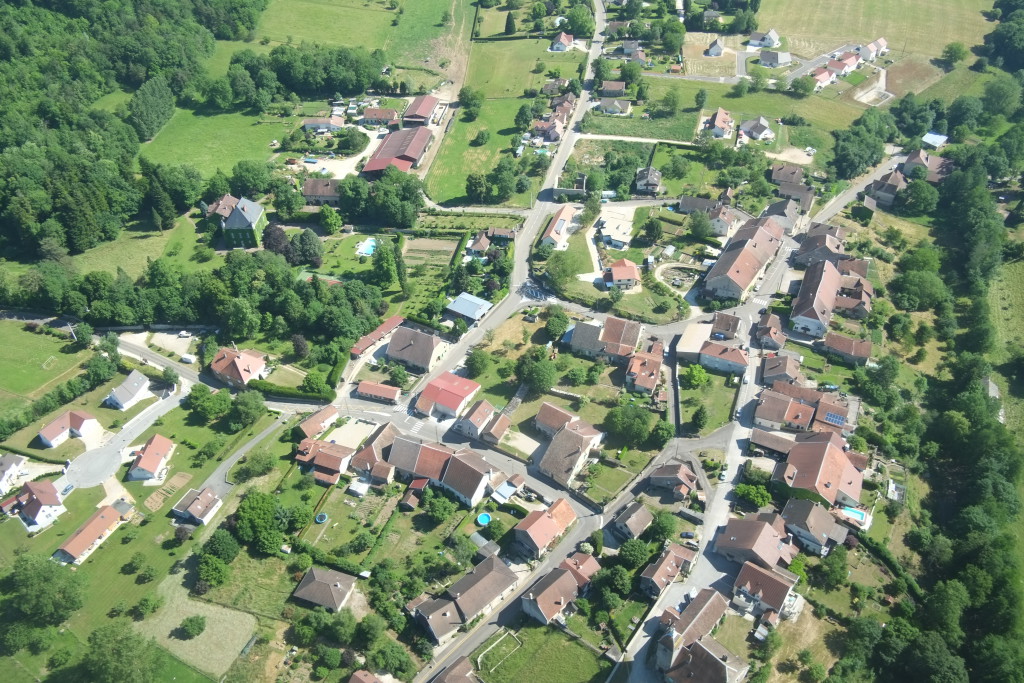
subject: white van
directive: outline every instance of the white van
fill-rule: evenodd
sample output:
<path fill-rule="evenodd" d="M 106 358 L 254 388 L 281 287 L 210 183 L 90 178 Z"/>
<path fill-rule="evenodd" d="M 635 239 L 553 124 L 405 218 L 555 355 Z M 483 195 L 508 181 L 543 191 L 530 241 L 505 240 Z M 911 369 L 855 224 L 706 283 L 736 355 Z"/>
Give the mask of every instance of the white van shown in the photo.
<path fill-rule="evenodd" d="M 190 354 L 186 354 L 181 356 L 181 362 L 188 364 L 194 364 L 197 360 L 196 356 Z"/>

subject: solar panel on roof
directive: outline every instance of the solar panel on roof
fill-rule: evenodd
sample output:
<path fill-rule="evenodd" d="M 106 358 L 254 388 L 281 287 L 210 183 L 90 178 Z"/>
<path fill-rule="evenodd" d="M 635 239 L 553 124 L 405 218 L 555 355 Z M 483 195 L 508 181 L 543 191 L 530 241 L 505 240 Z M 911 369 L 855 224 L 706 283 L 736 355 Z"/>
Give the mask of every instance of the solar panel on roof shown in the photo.
<path fill-rule="evenodd" d="M 824 421 L 830 424 L 838 426 L 844 426 L 846 419 L 844 416 L 830 412 L 826 412 L 825 419 Z"/>

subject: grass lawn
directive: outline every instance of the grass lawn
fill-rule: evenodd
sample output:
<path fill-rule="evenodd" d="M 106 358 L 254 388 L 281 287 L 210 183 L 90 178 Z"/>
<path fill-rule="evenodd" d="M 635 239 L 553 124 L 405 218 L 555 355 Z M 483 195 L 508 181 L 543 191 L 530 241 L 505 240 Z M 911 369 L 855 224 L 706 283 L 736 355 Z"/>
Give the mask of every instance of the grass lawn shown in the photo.
<path fill-rule="evenodd" d="M 893 52 L 909 52 L 937 58 L 945 45 L 951 42 L 961 42 L 969 47 L 981 43 L 983 36 L 993 28 L 980 13 L 992 7 L 982 0 L 969 0 L 951 5 L 938 5 L 928 0 L 912 0 L 895 7 L 880 0 L 867 0 L 861 3 L 836 7 L 823 3 L 808 3 L 797 0 L 768 0 L 759 8 L 758 21 L 760 26 L 780 26 L 780 33 L 788 39 L 790 50 L 803 56 L 811 57 L 845 43 L 867 43 L 881 36 L 888 37 Z"/>
<path fill-rule="evenodd" d="M 713 632 L 713 638 L 731 652 L 746 658 L 749 646 L 748 637 L 754 623 L 739 616 L 727 613 L 722 623 Z"/>
<path fill-rule="evenodd" d="M 842 364 L 830 364 L 824 356 L 806 347 L 800 347 L 799 352 L 803 358 L 802 371 L 808 379 L 819 384 L 826 383 L 839 385 L 841 390 L 848 390 L 853 371 L 852 367 Z"/>
<path fill-rule="evenodd" d="M 585 129 L 587 133 L 673 140 L 684 142 L 692 141 L 696 135 L 697 118 L 696 113 L 688 110 L 671 117 L 661 117 L 657 116 L 647 119 L 640 117 L 648 108 L 634 105 L 631 116 L 592 114 L 588 117 Z M 664 80 L 670 83 L 674 81 L 658 78 L 647 81 L 654 84 Z M 652 102 L 657 101 L 652 94 Z"/>
<path fill-rule="evenodd" d="M 23 550 L 48 557 L 91 515 L 95 512 L 96 506 L 105 496 L 101 487 L 73 491 L 64 501 L 67 511 L 51 527 L 30 538 L 24 526 L 18 518 L 3 516 L 0 526 L 0 572 L 13 565 L 17 552 Z"/>
<path fill-rule="evenodd" d="M 211 589 L 205 598 L 213 602 L 260 616 L 276 619 L 281 618 L 281 612 L 296 585 L 284 562 L 276 557 L 253 557 L 244 549 L 231 564 L 231 577 L 225 585 Z"/>
<path fill-rule="evenodd" d="M 155 138 L 142 146 L 140 154 L 155 163 L 174 164 L 188 163 L 194 166 L 206 177 L 211 176 L 218 168 L 229 174 L 237 161 L 244 160 L 266 161 L 271 156 L 270 142 L 288 134 L 293 124 L 291 119 L 263 119 L 237 112 L 209 115 L 179 108 Z"/>
<path fill-rule="evenodd" d="M 480 659 L 481 653 L 501 638 L 502 634 L 496 634 L 470 657 L 474 664 L 480 661 L 479 675 L 489 683 L 519 683 L 528 680 L 538 683 L 584 683 L 604 681 L 612 667 L 612 663 L 572 639 L 554 627 L 543 626 L 524 620 L 517 631 L 511 632 L 493 649 Z M 513 633 L 521 644 L 516 643 L 513 639 Z"/>
<path fill-rule="evenodd" d="M 298 387 L 305 379 L 306 373 L 297 369 L 290 365 L 279 365 L 273 371 L 268 379 L 273 382 L 282 386 L 291 387 Z"/>
<path fill-rule="evenodd" d="M 96 100 L 93 104 L 94 109 L 112 112 L 116 111 L 121 105 L 126 105 L 132 95 L 132 93 L 118 89 Z"/>
<path fill-rule="evenodd" d="M 516 134 L 514 127 L 514 117 L 526 100 L 507 98 L 484 100 L 478 119 L 466 123 L 460 115 L 446 135 L 426 179 L 426 191 L 435 202 L 460 204 L 468 202 L 465 192 L 466 177 L 472 173 L 488 173 L 494 168 L 502 154 L 511 153 L 510 137 Z M 470 144 L 480 130 L 488 130 L 491 135 L 487 143 L 478 147 Z M 512 206 L 529 206 L 528 194 L 514 196 L 508 204 Z"/>
<path fill-rule="evenodd" d="M 563 53 L 547 52 L 551 40 L 523 38 L 525 39 L 494 42 L 473 42 L 469 65 L 468 82 L 475 88 L 482 90 L 486 98 L 517 98 L 523 95 L 523 91 L 528 88 L 540 88 L 547 80 L 547 72 L 559 69 L 563 78 L 571 79 L 577 77 L 579 65 L 586 55 L 579 51 L 570 51 Z M 540 61 L 547 67 L 541 72 L 536 72 L 535 65 Z M 528 102 L 524 99 L 519 105 Z"/>
<path fill-rule="evenodd" d="M 655 168 L 664 169 L 673 156 L 681 156 L 687 159 L 690 163 L 686 176 L 682 178 L 668 178 L 663 176 L 662 181 L 666 194 L 671 197 L 677 196 L 684 193 L 693 194 L 710 191 L 717 177 L 717 172 L 709 169 L 701 162 L 699 153 L 692 148 L 662 144 L 657 144 L 652 164 Z"/>
<path fill-rule="evenodd" d="M 688 423 L 693 414 L 701 404 L 705 407 L 709 415 L 708 423 L 700 433 L 707 434 L 728 423 L 732 418 L 733 405 L 738 386 L 726 386 L 727 376 L 708 372 L 711 382 L 704 387 L 697 389 L 686 389 L 681 386 L 679 391 L 682 408 L 683 419 Z"/>
<path fill-rule="evenodd" d="M 25 330 L 21 321 L 0 321 L 0 346 L 5 350 L 0 356 L 0 409 L 24 404 L 24 400 L 37 398 L 59 383 L 76 375 L 78 367 L 91 356 L 89 351 L 75 347 L 70 340 Z M 8 400 L 13 404 L 9 407 Z"/>
<path fill-rule="evenodd" d="M 257 41 L 238 41 L 216 40 L 213 54 L 206 61 L 207 74 L 212 78 L 218 78 L 227 74 L 232 56 L 237 52 L 243 50 L 250 50 L 260 55 L 269 53 L 273 45 L 264 45 Z"/>
<path fill-rule="evenodd" d="M 933 99 L 939 99 L 948 105 L 958 97 L 962 95 L 979 97 L 983 95 L 986 83 L 995 78 L 997 72 L 990 70 L 983 74 L 972 70 L 965 64 L 961 64 L 957 68 L 941 77 L 938 81 L 920 93 L 919 99 L 926 101 Z"/>

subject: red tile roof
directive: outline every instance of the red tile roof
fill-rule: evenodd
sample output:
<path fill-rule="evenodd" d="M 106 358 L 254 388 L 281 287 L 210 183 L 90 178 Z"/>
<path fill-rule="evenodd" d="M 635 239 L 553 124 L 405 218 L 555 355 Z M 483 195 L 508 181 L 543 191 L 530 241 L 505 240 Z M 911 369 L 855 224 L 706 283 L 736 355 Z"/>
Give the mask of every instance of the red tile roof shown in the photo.
<path fill-rule="evenodd" d="M 352 348 L 351 353 L 357 357 L 363 353 L 370 347 L 382 339 L 400 325 L 404 320 L 404 318 L 396 315 L 391 317 L 386 320 L 372 332 L 360 338 Z"/>
<path fill-rule="evenodd" d="M 520 522 L 516 525 L 515 530 L 526 534 L 537 548 L 541 550 L 546 549 L 551 542 L 563 533 L 576 519 L 576 514 L 566 499 L 560 498 L 553 503 L 547 510 L 535 510 L 531 512 Z"/>
<path fill-rule="evenodd" d="M 246 349 L 239 351 L 229 348 L 220 348 L 211 364 L 211 371 L 215 374 L 241 384 L 245 384 L 262 371 L 266 365 L 265 359 L 260 352 Z"/>
<path fill-rule="evenodd" d="M 372 381 L 364 380 L 357 385 L 357 394 L 384 400 L 397 401 L 401 394 L 401 389 Z"/>
<path fill-rule="evenodd" d="M 452 373 L 443 373 L 425 386 L 417 403 L 417 409 L 425 413 L 429 413 L 435 405 L 441 405 L 453 412 L 457 411 L 461 405 L 480 389 L 481 385 L 472 380 L 458 376 Z"/>
<path fill-rule="evenodd" d="M 175 446 L 169 439 L 159 434 L 154 434 L 140 451 L 136 451 L 136 457 L 131 469 L 149 472 L 155 475 L 170 455 Z"/>
<path fill-rule="evenodd" d="M 120 517 L 116 509 L 108 505 L 100 508 L 58 548 L 76 561 L 98 541 L 111 531 L 118 524 Z"/>
<path fill-rule="evenodd" d="M 432 132 L 426 127 L 415 127 L 395 131 L 387 135 L 380 146 L 369 159 L 363 168 L 366 173 L 385 170 L 388 166 L 392 165 L 404 172 L 408 172 L 423 157 L 432 138 Z"/>
<path fill-rule="evenodd" d="M 325 425 L 338 418 L 338 410 L 332 405 L 327 405 L 300 423 L 299 428 L 307 438 L 315 437 L 325 430 Z"/>
<path fill-rule="evenodd" d="M 92 415 L 83 411 L 72 410 L 62 414 L 43 428 L 39 433 L 43 437 L 52 442 L 56 438 L 65 432 L 70 430 L 81 431 L 82 427 L 87 420 L 97 420 Z"/>
<path fill-rule="evenodd" d="M 405 112 L 403 116 L 404 119 L 422 120 L 427 121 L 439 103 L 437 98 L 429 95 L 425 95 L 414 98 Z"/>

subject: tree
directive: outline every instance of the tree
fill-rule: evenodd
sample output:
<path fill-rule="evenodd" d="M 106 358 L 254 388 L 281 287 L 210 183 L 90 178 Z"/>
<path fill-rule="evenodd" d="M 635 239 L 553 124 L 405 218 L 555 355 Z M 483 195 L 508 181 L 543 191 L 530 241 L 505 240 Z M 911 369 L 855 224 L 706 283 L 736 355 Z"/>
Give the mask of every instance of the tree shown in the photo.
<path fill-rule="evenodd" d="M 967 683 L 969 678 L 963 659 L 952 653 L 944 641 L 941 634 L 934 631 L 925 631 L 918 635 L 903 652 L 902 665 L 899 672 L 905 680 L 915 680 L 939 683 Z"/>
<path fill-rule="evenodd" d="M 651 433 L 650 442 L 653 447 L 659 449 L 664 447 L 675 435 L 675 429 L 672 423 L 665 420 L 659 420 L 655 425 Z"/>
<path fill-rule="evenodd" d="M 735 487 L 735 494 L 740 498 L 746 500 L 756 507 L 759 508 L 765 507 L 771 503 L 771 495 L 763 485 L 740 484 Z"/>
<path fill-rule="evenodd" d="M 173 115 L 175 106 L 175 96 L 168 85 L 166 77 L 161 74 L 154 77 L 143 83 L 128 102 L 128 123 L 135 129 L 140 141 L 146 141 L 152 139 Z"/>
<path fill-rule="evenodd" d="M 939 200 L 939 191 L 925 180 L 911 180 L 906 188 L 899 192 L 897 196 L 897 208 L 905 215 L 916 216 L 929 215 L 935 210 Z"/>
<path fill-rule="evenodd" d="M 300 334 L 293 334 L 291 340 L 294 355 L 301 359 L 308 358 L 310 351 L 310 347 L 308 342 L 304 336 Z"/>
<path fill-rule="evenodd" d="M 954 579 L 947 581 L 941 581 L 937 583 L 927 598 L 924 605 L 924 618 L 929 627 L 940 633 L 948 645 L 952 648 L 958 647 L 964 642 L 965 634 L 961 626 L 961 620 L 964 612 L 971 604 L 970 596 L 966 588 L 960 581 Z"/>
<path fill-rule="evenodd" d="M 481 129 L 470 143 L 474 146 L 483 146 L 487 144 L 490 138 L 490 132 L 485 129 Z"/>
<path fill-rule="evenodd" d="M 65 571 L 58 565 L 39 555 L 23 554 L 15 558 L 6 593 L 10 606 L 25 622 L 42 626 L 57 625 L 63 622 L 83 605 L 83 588 L 81 579 L 78 575 Z"/>
<path fill-rule="evenodd" d="M 707 213 L 698 210 L 692 213 L 689 218 L 689 226 L 691 236 L 699 240 L 706 239 L 710 237 L 713 233 L 711 222 Z"/>
<path fill-rule="evenodd" d="M 696 364 L 687 367 L 685 371 L 680 374 L 680 380 L 684 388 L 689 389 L 695 389 L 703 387 L 709 384 L 711 379 L 704 367 Z"/>
<path fill-rule="evenodd" d="M 466 362 L 466 368 L 470 378 L 474 378 L 484 374 L 490 365 L 491 357 L 489 353 L 478 347 L 473 350 L 467 357 Z"/>
<path fill-rule="evenodd" d="M 593 36 L 596 28 L 596 24 L 593 15 L 586 5 L 580 4 L 572 7 L 566 15 L 565 31 L 574 36 L 578 36 L 582 38 Z"/>
<path fill-rule="evenodd" d="M 650 218 L 644 222 L 643 227 L 644 236 L 649 244 L 655 244 L 663 235 L 663 227 L 661 221 L 656 218 Z"/>
<path fill-rule="evenodd" d="M 267 554 L 277 553 L 283 539 L 277 514 L 278 506 L 276 497 L 270 494 L 250 490 L 239 505 L 236 514 L 236 523 L 235 532 L 239 540 L 245 543 L 253 544 L 258 551 Z"/>
<path fill-rule="evenodd" d="M 231 407 L 231 398 L 230 393 L 224 390 L 219 391 L 215 394 L 211 393 L 209 387 L 204 384 L 197 384 L 192 387 L 185 406 L 204 424 L 208 423 L 223 416 Z"/>
<path fill-rule="evenodd" d="M 827 591 L 835 590 L 845 584 L 847 579 L 847 549 L 843 546 L 838 546 L 831 551 L 821 562 L 817 569 L 818 575 L 823 588 Z"/>
<path fill-rule="evenodd" d="M 273 205 L 281 219 L 287 220 L 295 216 L 301 211 L 305 204 L 305 200 L 302 194 L 297 191 L 292 181 L 282 178 L 274 178 L 272 182 L 271 190 L 274 196 Z"/>
<path fill-rule="evenodd" d="M 250 160 L 241 160 L 233 168 L 230 183 L 232 191 L 236 196 L 258 196 L 268 192 L 272 180 L 271 169 L 269 163 Z"/>
<path fill-rule="evenodd" d="M 89 680 L 98 683 L 148 683 L 160 678 L 157 667 L 157 652 L 153 641 L 136 633 L 126 620 L 120 619 L 101 626 L 90 634 L 81 664 Z"/>
<path fill-rule="evenodd" d="M 682 179 L 688 174 L 690 167 L 690 162 L 686 157 L 681 154 L 674 154 L 666 165 L 663 170 L 663 174 L 667 177 L 674 179 Z"/>
<path fill-rule="evenodd" d="M 394 250 L 390 248 L 384 248 L 383 245 L 374 251 L 373 258 L 374 269 L 373 276 L 375 283 L 384 290 L 398 279 L 397 266 L 395 259 Z"/>
<path fill-rule="evenodd" d="M 411 680 L 412 675 L 416 673 L 416 668 L 404 647 L 390 638 L 385 637 L 378 639 L 376 646 L 367 653 L 367 662 L 375 669 L 381 669 L 389 672 L 401 680 Z"/>
<path fill-rule="evenodd" d="M 570 321 L 564 310 L 561 306 L 554 306 L 548 309 L 548 318 L 545 325 L 545 330 L 548 336 L 552 341 L 556 342 L 561 339 L 567 330 Z"/>
<path fill-rule="evenodd" d="M 514 120 L 515 127 L 520 131 L 524 131 L 529 129 L 533 120 L 533 114 L 532 109 L 529 105 L 525 104 L 520 107 L 517 113 Z"/>
<path fill-rule="evenodd" d="M 610 433 L 621 438 L 626 444 L 640 444 L 645 443 L 650 434 L 652 415 L 650 411 L 642 407 L 633 405 L 615 407 L 607 413 L 606 422 Z"/>
<path fill-rule="evenodd" d="M 242 464 L 238 468 L 236 472 L 236 477 L 241 481 L 247 481 L 266 474 L 273 470 L 275 461 L 274 455 L 264 448 L 260 448 L 245 457 Z"/>
<path fill-rule="evenodd" d="M 199 579 L 205 582 L 210 586 L 220 586 L 227 582 L 230 576 L 230 570 L 227 564 L 217 556 L 209 554 L 204 554 L 200 556 L 198 567 L 198 573 Z"/>
<path fill-rule="evenodd" d="M 179 376 L 172 366 L 166 366 L 161 373 L 161 380 L 166 384 L 172 387 L 178 383 L 179 379 Z"/>
<path fill-rule="evenodd" d="M 463 86 L 458 93 L 458 101 L 464 110 L 466 120 L 471 121 L 475 120 L 478 116 L 483 103 L 484 97 L 482 91 L 475 90 L 468 86 Z"/>
<path fill-rule="evenodd" d="M 661 543 L 668 539 L 674 538 L 677 530 L 677 518 L 670 510 L 661 509 L 654 513 L 654 517 L 653 521 L 647 532 L 649 539 L 654 542 Z"/>
<path fill-rule="evenodd" d="M 791 91 L 800 98 L 804 98 L 814 93 L 816 87 L 816 83 L 812 77 L 808 76 L 802 76 L 792 80 L 790 84 Z"/>
<path fill-rule="evenodd" d="M 409 380 L 408 373 L 404 367 L 398 364 L 396 364 L 391 366 L 389 373 L 389 381 L 395 386 L 400 387 L 405 387 Z"/>
<path fill-rule="evenodd" d="M 328 394 L 329 388 L 325 376 L 320 372 L 310 370 L 303 380 L 299 388 L 302 391 L 314 394 Z"/>
<path fill-rule="evenodd" d="M 510 12 L 506 15 L 506 19 L 504 31 L 505 34 L 510 35 L 516 33 L 516 25 L 514 17 L 512 12 Z"/>
<path fill-rule="evenodd" d="M 546 393 L 554 386 L 558 379 L 557 370 L 554 364 L 550 360 L 542 359 L 528 364 L 524 368 L 523 372 L 520 376 L 520 379 L 527 384 L 531 391 L 536 394 L 542 394 Z"/>
<path fill-rule="evenodd" d="M 279 225 L 274 224 L 266 227 L 262 236 L 262 245 L 265 250 L 285 256 L 291 262 L 291 245 L 285 232 Z"/>
<path fill-rule="evenodd" d="M 659 107 L 663 116 L 668 117 L 674 116 L 680 107 L 680 96 L 678 90 L 673 88 L 667 91 L 659 104 Z"/>
<path fill-rule="evenodd" d="M 184 635 L 185 639 L 192 639 L 202 634 L 206 627 L 206 620 L 204 616 L 198 615 L 194 615 L 185 618 L 179 626 L 180 632 Z"/>
<path fill-rule="evenodd" d="M 1008 117 L 1012 116 L 1020 106 L 1022 88 L 1019 82 L 1012 76 L 1006 75 L 995 78 L 986 84 L 982 101 L 987 113 L 994 115 L 1002 115 Z"/>
<path fill-rule="evenodd" d="M 597 529 L 590 534 L 589 539 L 590 542 L 593 547 L 593 555 L 596 557 L 600 557 L 603 551 L 604 543 L 603 531 L 601 529 Z"/>
<path fill-rule="evenodd" d="M 140 552 L 135 552 L 121 568 L 121 572 L 125 574 L 135 574 L 143 567 L 146 561 L 146 556 Z"/>
<path fill-rule="evenodd" d="M 694 98 L 695 106 L 697 110 L 701 110 L 706 105 L 708 98 L 708 93 L 706 89 L 701 88 L 697 92 Z"/>
<path fill-rule="evenodd" d="M 695 432 L 700 432 L 706 427 L 709 420 L 709 414 L 707 409 L 704 405 L 700 405 L 694 412 L 691 419 L 691 423 Z"/>
<path fill-rule="evenodd" d="M 230 532 L 222 528 L 218 528 L 209 538 L 202 548 L 202 553 L 216 556 L 224 562 L 229 564 L 235 559 L 240 551 L 240 547 L 236 539 Z"/>
<path fill-rule="evenodd" d="M 741 98 L 747 95 L 750 89 L 751 81 L 745 78 L 740 78 L 735 84 L 729 92 L 729 96 L 735 98 Z"/>
<path fill-rule="evenodd" d="M 620 76 L 627 85 L 637 83 L 642 79 L 642 69 L 640 64 L 636 62 L 630 62 L 623 65 L 620 70 Z"/>
<path fill-rule="evenodd" d="M 948 67 L 952 68 L 958 63 L 966 59 L 969 54 L 967 47 L 963 43 L 957 42 L 947 43 L 942 52 L 941 59 L 947 63 Z"/>
<path fill-rule="evenodd" d="M 618 557 L 623 566 L 629 569 L 634 569 L 645 563 L 648 559 L 650 554 L 646 543 L 638 539 L 629 539 L 620 546 Z"/>
<path fill-rule="evenodd" d="M 266 412 L 263 396 L 258 391 L 248 390 L 239 393 L 233 403 L 230 418 L 231 424 L 240 426 L 236 431 L 256 423 Z"/>
<path fill-rule="evenodd" d="M 769 83 L 768 71 L 762 67 L 751 67 L 748 73 L 750 80 L 750 91 L 755 93 L 760 92 L 766 89 Z"/>
<path fill-rule="evenodd" d="M 609 299 L 613 307 L 620 302 L 624 295 L 622 289 L 617 286 L 611 286 L 608 291 Z"/>
<path fill-rule="evenodd" d="M 438 524 L 445 522 L 453 516 L 459 507 L 445 496 L 427 489 L 423 498 L 423 507 L 427 516 L 433 521 Z"/>
<path fill-rule="evenodd" d="M 469 173 L 466 179 L 466 194 L 471 203 L 479 204 L 487 202 L 490 194 L 490 186 L 488 181 L 486 175 L 478 173 Z"/>
<path fill-rule="evenodd" d="M 313 230 L 307 228 L 292 236 L 290 246 L 290 262 L 294 264 L 307 264 L 314 268 L 319 268 L 322 264 L 324 251 L 322 242 Z M 376 251 L 390 251 L 382 249 Z"/>
<path fill-rule="evenodd" d="M 337 210 L 326 204 L 321 206 L 318 217 L 320 224 L 326 235 L 333 235 L 339 232 L 343 224 L 341 217 Z M 267 248 L 266 245 L 266 230 L 264 233 L 264 247 Z"/>

